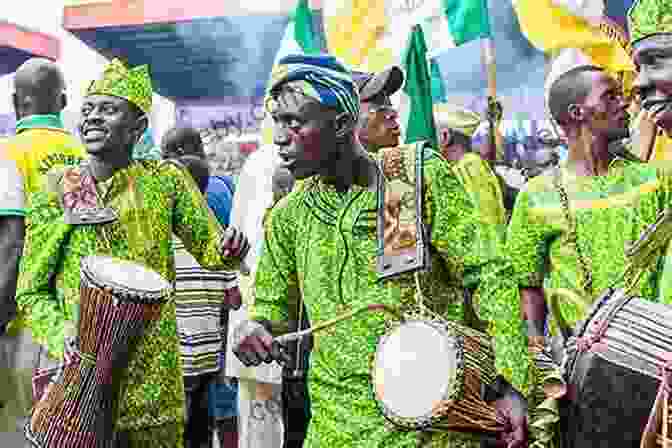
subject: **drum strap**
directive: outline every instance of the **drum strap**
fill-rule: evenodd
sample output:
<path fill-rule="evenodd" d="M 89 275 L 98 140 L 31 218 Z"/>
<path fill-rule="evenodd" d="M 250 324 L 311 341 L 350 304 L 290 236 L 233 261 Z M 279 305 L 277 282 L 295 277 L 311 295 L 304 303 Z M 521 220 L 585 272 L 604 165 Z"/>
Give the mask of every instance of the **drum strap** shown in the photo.
<path fill-rule="evenodd" d="M 560 196 L 563 210 L 569 230 L 568 238 L 570 243 L 574 245 L 579 263 L 583 276 L 583 288 L 591 297 L 593 292 L 592 271 L 590 268 L 579 244 L 578 237 L 577 223 L 575 219 L 572 219 L 568 195 L 562 183 L 562 175 L 560 167 L 556 166 L 553 170 L 553 179 L 555 187 Z"/>
<path fill-rule="evenodd" d="M 393 278 L 405 273 L 420 271 L 429 269 L 428 232 L 423 222 L 424 199 L 423 170 L 423 163 L 427 154 L 425 149 L 429 142 L 423 141 L 414 144 L 384 149 L 379 152 L 378 157 L 379 170 L 378 189 L 378 208 L 377 231 L 378 246 L 377 253 L 377 266 L 379 281 Z"/>

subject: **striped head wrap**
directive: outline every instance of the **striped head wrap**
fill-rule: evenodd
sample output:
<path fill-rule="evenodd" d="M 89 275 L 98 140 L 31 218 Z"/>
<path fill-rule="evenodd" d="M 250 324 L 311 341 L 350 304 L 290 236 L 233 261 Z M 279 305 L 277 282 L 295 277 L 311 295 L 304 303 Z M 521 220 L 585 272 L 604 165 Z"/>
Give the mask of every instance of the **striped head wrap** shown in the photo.
<path fill-rule="evenodd" d="M 360 108 L 359 94 L 352 77 L 352 72 L 333 56 L 327 55 L 310 56 L 306 55 L 289 55 L 280 60 L 272 72 L 267 98 L 270 98 L 286 85 L 298 90 L 303 94 L 327 106 L 337 108 L 346 113 L 356 122 L 359 118 Z"/>

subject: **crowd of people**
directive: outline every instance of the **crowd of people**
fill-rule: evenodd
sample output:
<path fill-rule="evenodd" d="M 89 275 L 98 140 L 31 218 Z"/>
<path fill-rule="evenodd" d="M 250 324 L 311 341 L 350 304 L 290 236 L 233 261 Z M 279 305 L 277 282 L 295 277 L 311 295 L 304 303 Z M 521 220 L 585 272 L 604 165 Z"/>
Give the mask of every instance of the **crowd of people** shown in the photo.
<path fill-rule="evenodd" d="M 163 135 L 157 158 L 133 151 L 146 134 L 152 102 L 150 66 L 129 67 L 115 59 L 88 88 L 81 109 L 77 137 L 66 131 L 59 117 L 67 102 L 63 77 L 55 62 L 32 58 L 15 71 L 13 101 L 17 118 L 16 135 L 0 145 L 0 360 L 5 368 L 0 387 L 0 423 L 5 433 L 18 435 L 13 446 L 34 446 L 23 436 L 34 410 L 78 350 L 81 259 L 93 255 L 109 255 L 146 266 L 170 282 L 174 290 L 126 368 L 111 446 L 117 448 L 238 446 L 254 418 L 254 407 L 244 412 L 239 404 L 243 377 L 229 368 L 233 356 L 245 367 L 280 364 L 282 384 L 256 384 L 258 396 L 279 401 L 283 438 L 257 441 L 259 447 L 481 447 L 483 434 L 432 428 L 409 431 L 390 424 L 373 395 L 372 370 L 380 339 L 406 316 L 424 316 L 465 327 L 491 341 L 498 377 L 483 387 L 482 396 L 503 423 L 493 445 L 511 448 L 562 446 L 559 424 L 540 434 L 540 404 L 552 394 L 543 378 L 558 340 L 567 339 L 603 292 L 624 285 L 636 296 L 668 305 L 672 298 L 667 239 L 648 251 L 634 281 L 626 276 L 634 263 L 627 249 L 667 213 L 672 172 L 648 159 L 653 145 L 630 137 L 634 111 L 666 133 L 672 131 L 671 2 L 640 0 L 630 13 L 633 58 L 638 71 L 631 98 L 625 98 L 622 85 L 604 69 L 590 65 L 568 67 L 548 83 L 548 107 L 568 152 L 563 161 L 553 149 L 559 140 L 517 159 L 522 173 L 516 180 L 498 153 L 495 122 L 488 121 L 492 139 L 476 144 L 473 137 L 487 119 L 475 112 L 442 104 L 434 105 L 435 139 L 404 144 L 392 98 L 404 84 L 404 72 L 396 66 L 378 73 L 355 72 L 330 55 L 290 55 L 280 59 L 272 71 L 264 105 L 274 124 L 273 142 L 249 157 L 238 180 L 212 172 L 199 132 L 182 126 Z M 374 304 L 392 313 L 360 313 L 285 344 L 278 336 L 303 331 Z M 421 378 L 406 387 L 423 388 Z"/>

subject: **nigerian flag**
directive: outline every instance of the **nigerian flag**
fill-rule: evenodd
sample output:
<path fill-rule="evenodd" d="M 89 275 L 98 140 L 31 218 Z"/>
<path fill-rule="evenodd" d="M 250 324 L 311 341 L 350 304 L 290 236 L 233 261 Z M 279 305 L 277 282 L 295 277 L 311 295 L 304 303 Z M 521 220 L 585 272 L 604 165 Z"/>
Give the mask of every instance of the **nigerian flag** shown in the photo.
<path fill-rule="evenodd" d="M 427 48 L 421 25 L 415 25 L 412 29 L 403 57 L 403 65 L 406 76 L 402 94 L 402 104 L 400 108 L 402 115 L 402 124 L 405 130 L 405 143 L 412 143 L 422 140 L 429 140 L 437 148 L 437 139 L 433 117 L 432 84 L 429 65 L 427 57 Z"/>
<path fill-rule="evenodd" d="M 473 40 L 491 37 L 491 33 L 489 17 L 488 13 L 487 0 L 443 0 L 442 4 L 450 35 L 455 46 L 459 46 Z"/>
<path fill-rule="evenodd" d="M 319 41 L 319 37 L 314 26 L 313 15 L 308 5 L 308 0 L 298 0 L 297 6 L 288 24 L 275 59 L 274 66 L 283 57 L 290 54 L 317 54 L 321 52 Z"/>

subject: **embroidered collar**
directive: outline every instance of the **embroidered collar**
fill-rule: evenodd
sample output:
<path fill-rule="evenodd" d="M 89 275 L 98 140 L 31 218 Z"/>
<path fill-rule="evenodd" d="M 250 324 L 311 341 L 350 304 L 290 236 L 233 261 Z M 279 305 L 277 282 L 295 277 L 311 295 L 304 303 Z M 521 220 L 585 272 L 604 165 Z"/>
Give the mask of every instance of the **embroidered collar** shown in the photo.
<path fill-rule="evenodd" d="M 65 131 L 64 126 L 60 115 L 30 115 L 18 121 L 16 125 L 16 133 L 18 134 L 23 131 L 31 129 L 52 129 L 61 131 Z"/>

